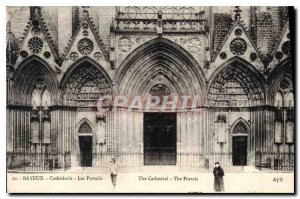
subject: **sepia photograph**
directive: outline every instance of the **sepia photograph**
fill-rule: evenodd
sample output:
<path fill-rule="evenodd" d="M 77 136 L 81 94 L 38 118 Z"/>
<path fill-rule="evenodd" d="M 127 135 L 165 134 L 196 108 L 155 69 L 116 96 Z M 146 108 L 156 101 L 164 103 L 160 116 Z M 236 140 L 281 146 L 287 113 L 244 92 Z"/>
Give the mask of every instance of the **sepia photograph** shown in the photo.
<path fill-rule="evenodd" d="M 151 6 L 149 1 L 149 6 L 6 6 L 6 179 L 7 193 L 210 193 L 214 194 L 233 193 L 295 193 L 295 56 L 295 41 L 294 6 L 199 6 L 168 6 Z"/>

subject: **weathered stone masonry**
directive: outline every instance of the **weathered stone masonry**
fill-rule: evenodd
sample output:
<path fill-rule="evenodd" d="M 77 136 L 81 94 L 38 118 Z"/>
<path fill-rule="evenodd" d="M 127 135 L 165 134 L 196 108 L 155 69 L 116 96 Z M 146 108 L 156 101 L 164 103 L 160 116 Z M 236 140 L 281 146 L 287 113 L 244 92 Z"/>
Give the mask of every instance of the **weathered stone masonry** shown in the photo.
<path fill-rule="evenodd" d="M 286 154 L 293 157 L 294 149 L 294 68 L 291 57 L 289 11 L 287 7 L 109 7 L 86 7 L 7 7 L 7 160 L 9 169 L 18 169 L 37 168 L 45 170 L 69 167 L 95 167 L 104 168 L 110 158 L 115 158 L 124 170 L 146 169 L 145 164 L 160 165 L 171 165 L 180 170 L 198 170 L 210 168 L 216 161 L 220 161 L 229 169 L 233 167 L 246 165 L 282 169 L 287 163 L 279 155 Z M 186 95 L 199 96 L 201 103 L 194 112 L 189 109 L 163 112 L 153 117 L 148 112 L 157 112 L 157 110 L 147 111 L 118 107 L 104 114 L 97 112 L 96 104 L 99 97 L 106 95 L 123 95 L 131 97 L 159 92 L 162 95 Z M 151 124 L 155 126 L 157 117 L 167 121 L 159 125 L 166 125 L 156 137 L 151 134 Z M 169 131 L 174 143 L 165 143 L 163 138 Z M 149 152 L 157 145 L 146 139 L 155 140 L 161 143 L 156 152 Z M 288 159 L 288 166 L 293 165 L 293 159 Z M 175 112 L 175 121 L 173 116 L 168 112 Z M 235 150 L 241 148 L 242 153 Z"/>

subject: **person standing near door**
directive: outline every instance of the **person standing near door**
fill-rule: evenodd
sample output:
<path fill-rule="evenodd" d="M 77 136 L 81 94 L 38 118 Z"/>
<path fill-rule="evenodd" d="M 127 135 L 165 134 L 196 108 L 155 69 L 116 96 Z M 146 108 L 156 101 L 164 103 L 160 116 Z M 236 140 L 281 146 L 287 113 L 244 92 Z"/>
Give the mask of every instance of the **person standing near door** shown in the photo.
<path fill-rule="evenodd" d="M 224 182 L 223 180 L 224 172 L 219 163 L 220 162 L 216 162 L 215 165 L 213 172 L 214 176 L 214 190 L 217 192 L 223 192 L 224 190 Z"/>
<path fill-rule="evenodd" d="M 115 189 L 117 179 L 118 169 L 116 164 L 115 163 L 115 159 L 111 159 L 110 164 L 110 172 L 111 180 L 113 185 L 113 189 Z"/>

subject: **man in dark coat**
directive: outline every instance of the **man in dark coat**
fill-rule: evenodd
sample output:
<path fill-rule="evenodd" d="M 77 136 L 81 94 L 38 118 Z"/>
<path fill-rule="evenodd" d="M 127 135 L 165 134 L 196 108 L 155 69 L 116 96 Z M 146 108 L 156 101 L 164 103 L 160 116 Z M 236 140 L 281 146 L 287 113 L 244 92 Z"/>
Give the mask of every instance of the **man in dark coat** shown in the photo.
<path fill-rule="evenodd" d="M 216 162 L 215 165 L 215 167 L 213 171 L 214 177 L 214 190 L 218 192 L 223 192 L 224 190 L 224 183 L 223 179 L 224 173 L 223 169 L 221 168 L 219 162 Z"/>

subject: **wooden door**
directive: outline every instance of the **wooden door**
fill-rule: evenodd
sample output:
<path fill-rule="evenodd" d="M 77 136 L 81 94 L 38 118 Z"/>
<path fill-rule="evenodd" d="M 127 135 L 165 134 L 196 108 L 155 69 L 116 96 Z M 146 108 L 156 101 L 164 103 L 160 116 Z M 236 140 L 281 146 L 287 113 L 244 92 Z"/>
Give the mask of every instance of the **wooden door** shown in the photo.
<path fill-rule="evenodd" d="M 233 154 L 232 152 L 233 165 L 240 166 L 248 165 L 247 164 L 247 140 L 248 136 L 233 136 Z"/>
<path fill-rule="evenodd" d="M 92 167 L 92 136 L 79 136 L 80 153 L 81 167 Z"/>
<path fill-rule="evenodd" d="M 144 165 L 176 165 L 176 113 L 145 113 L 144 118 Z"/>

